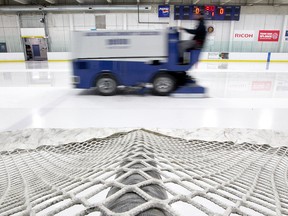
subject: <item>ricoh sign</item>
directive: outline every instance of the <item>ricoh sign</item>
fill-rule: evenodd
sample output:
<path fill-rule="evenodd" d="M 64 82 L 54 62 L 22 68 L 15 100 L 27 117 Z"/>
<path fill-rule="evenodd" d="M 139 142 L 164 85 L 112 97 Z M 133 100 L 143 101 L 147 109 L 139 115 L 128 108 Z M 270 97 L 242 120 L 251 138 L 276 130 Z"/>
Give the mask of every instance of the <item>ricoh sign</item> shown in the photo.
<path fill-rule="evenodd" d="M 255 35 L 254 31 L 252 30 L 236 30 L 234 31 L 233 40 L 236 41 L 254 41 Z"/>

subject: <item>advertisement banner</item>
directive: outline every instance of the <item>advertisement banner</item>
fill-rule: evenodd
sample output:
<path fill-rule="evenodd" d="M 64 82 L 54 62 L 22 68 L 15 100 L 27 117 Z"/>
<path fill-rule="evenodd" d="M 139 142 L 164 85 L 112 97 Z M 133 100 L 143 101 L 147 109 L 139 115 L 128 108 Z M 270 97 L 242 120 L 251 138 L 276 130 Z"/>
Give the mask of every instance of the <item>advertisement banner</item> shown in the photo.
<path fill-rule="evenodd" d="M 170 6 L 168 5 L 159 5 L 158 8 L 158 17 L 169 17 L 170 15 Z"/>
<path fill-rule="evenodd" d="M 279 41 L 280 31 L 278 30 L 259 30 L 258 39 L 259 42 L 277 42 Z"/>
<path fill-rule="evenodd" d="M 0 43 L 0 53 L 4 53 L 2 52 L 6 53 L 7 51 L 7 47 L 5 41 L 4 43 Z"/>
<path fill-rule="evenodd" d="M 285 40 L 288 41 L 288 30 L 286 30 L 285 35 Z"/>
<path fill-rule="evenodd" d="M 229 53 L 226 53 L 222 52 L 224 53 L 214 52 L 209 52 L 208 55 L 208 59 L 214 60 L 221 59 L 229 59 Z"/>
<path fill-rule="evenodd" d="M 255 35 L 255 34 L 254 30 L 235 30 L 233 36 L 233 40 L 236 41 L 254 41 Z"/>
<path fill-rule="evenodd" d="M 288 91 L 288 81 L 284 80 L 286 81 L 277 81 L 276 86 L 276 91 Z"/>
<path fill-rule="evenodd" d="M 272 87 L 272 82 L 270 81 L 253 81 L 252 84 L 252 91 L 270 91 Z"/>

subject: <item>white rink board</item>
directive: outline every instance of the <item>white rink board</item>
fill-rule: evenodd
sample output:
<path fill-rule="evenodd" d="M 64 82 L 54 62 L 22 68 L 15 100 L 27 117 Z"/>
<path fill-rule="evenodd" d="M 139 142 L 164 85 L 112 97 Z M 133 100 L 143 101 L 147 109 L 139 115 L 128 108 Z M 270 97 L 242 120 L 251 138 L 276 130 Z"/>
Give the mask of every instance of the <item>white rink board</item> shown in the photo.
<path fill-rule="evenodd" d="M 77 31 L 72 33 L 72 58 L 112 58 L 135 57 L 163 57 L 168 55 L 167 51 L 168 45 L 168 32 L 165 30 L 150 31 L 144 30 L 139 30 L 137 31 L 92 31 L 86 32 L 82 31 Z"/>

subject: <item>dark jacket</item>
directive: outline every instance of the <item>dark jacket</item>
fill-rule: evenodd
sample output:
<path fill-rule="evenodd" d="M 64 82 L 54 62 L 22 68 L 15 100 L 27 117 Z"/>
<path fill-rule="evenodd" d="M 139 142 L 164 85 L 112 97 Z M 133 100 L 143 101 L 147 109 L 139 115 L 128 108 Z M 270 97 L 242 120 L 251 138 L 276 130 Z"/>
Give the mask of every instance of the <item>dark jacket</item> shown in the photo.
<path fill-rule="evenodd" d="M 199 24 L 196 29 L 186 29 L 184 28 L 185 31 L 190 34 L 194 34 L 193 40 L 197 40 L 196 41 L 201 43 L 204 44 L 206 37 L 207 32 L 206 29 L 204 22 L 204 20 L 200 20 L 199 23 Z"/>

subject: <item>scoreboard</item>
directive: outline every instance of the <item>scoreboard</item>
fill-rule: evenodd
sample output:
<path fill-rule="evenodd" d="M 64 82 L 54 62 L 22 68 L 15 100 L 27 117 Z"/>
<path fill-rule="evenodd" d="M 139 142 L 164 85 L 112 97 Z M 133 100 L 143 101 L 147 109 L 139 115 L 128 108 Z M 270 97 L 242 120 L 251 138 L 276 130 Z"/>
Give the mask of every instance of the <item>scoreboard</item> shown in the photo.
<path fill-rule="evenodd" d="M 197 15 L 203 14 L 205 20 L 225 20 L 229 21 L 234 20 L 239 21 L 240 15 L 241 6 L 226 6 L 206 5 L 175 5 L 174 8 L 174 20 L 193 20 L 197 19 Z"/>

